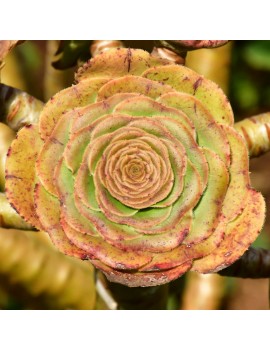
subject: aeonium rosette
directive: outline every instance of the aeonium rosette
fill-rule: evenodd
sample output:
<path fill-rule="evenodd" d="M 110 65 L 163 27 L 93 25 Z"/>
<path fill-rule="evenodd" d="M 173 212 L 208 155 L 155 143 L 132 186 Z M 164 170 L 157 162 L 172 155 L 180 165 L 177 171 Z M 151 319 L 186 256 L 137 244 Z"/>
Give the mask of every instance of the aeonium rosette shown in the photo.
<path fill-rule="evenodd" d="M 41 115 L 39 125 L 29 125 L 20 130 L 8 153 L 6 168 L 6 192 L 10 202 L 23 218 L 39 229 L 47 231 L 57 248 L 66 254 L 89 260 L 112 281 L 131 286 L 149 286 L 163 284 L 175 279 L 190 270 L 206 273 L 217 271 L 229 265 L 239 258 L 256 238 L 263 225 L 265 208 L 263 197 L 250 186 L 247 149 L 242 137 L 233 129 L 233 116 L 229 102 L 217 85 L 185 67 L 172 64 L 168 61 L 153 57 L 143 50 L 112 49 L 95 57 L 77 71 L 77 84 L 58 93 L 47 103 Z"/>

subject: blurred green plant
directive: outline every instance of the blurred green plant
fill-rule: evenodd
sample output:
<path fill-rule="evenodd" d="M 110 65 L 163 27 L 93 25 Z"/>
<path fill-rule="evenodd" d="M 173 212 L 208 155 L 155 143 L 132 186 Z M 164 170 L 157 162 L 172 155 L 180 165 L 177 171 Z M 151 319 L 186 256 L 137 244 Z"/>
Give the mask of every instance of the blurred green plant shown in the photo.
<path fill-rule="evenodd" d="M 270 87 L 269 83 L 270 79 L 270 41 L 263 40 L 261 41 L 254 41 L 248 40 L 246 41 L 236 41 L 234 42 L 231 66 L 231 76 L 230 83 L 229 98 L 236 116 L 236 120 L 254 114 L 258 114 L 264 112 L 269 111 L 270 107 Z"/>
<path fill-rule="evenodd" d="M 83 62 L 87 61 L 90 57 L 90 50 L 91 40 L 62 40 L 59 42 L 59 46 L 55 54 L 55 58 L 52 63 L 52 66 L 57 69 L 63 70 L 77 65 L 79 62 Z"/>

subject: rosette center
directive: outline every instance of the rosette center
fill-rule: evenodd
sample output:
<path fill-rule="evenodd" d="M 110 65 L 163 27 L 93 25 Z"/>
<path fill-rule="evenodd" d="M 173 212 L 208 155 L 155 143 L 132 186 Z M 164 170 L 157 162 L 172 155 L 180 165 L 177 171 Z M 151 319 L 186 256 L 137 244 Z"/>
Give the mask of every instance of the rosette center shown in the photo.
<path fill-rule="evenodd" d="M 123 177 L 124 177 L 126 181 L 135 183 L 137 182 L 141 182 L 149 172 L 149 166 L 148 168 L 146 162 L 139 159 L 131 159 L 123 168 Z"/>
<path fill-rule="evenodd" d="M 173 186 L 174 177 L 167 148 L 163 142 L 154 137 L 140 137 L 129 140 L 119 140 L 111 142 L 107 148 L 98 167 L 101 181 L 106 189 L 110 192 L 111 195 L 125 205 L 133 208 L 140 209 L 146 208 L 151 206 L 162 200 L 168 196 Z"/>

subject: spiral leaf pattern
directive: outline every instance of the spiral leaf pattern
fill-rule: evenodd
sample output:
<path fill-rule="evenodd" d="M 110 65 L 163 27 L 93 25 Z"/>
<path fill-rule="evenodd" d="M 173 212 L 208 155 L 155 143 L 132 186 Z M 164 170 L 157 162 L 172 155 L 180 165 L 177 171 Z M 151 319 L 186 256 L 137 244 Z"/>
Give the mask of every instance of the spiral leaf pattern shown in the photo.
<path fill-rule="evenodd" d="M 109 280 L 130 286 L 152 286 L 166 283 L 180 276 L 191 269 L 206 273 L 216 271 L 229 265 L 239 258 L 256 238 L 263 225 L 265 209 L 265 204 L 261 194 L 251 189 L 248 168 L 248 152 L 242 137 L 233 129 L 233 114 L 228 100 L 217 85 L 185 67 L 171 64 L 168 60 L 153 57 L 143 50 L 111 49 L 90 60 L 76 74 L 77 84 L 58 93 L 46 104 L 41 114 L 39 125 L 29 125 L 20 130 L 8 153 L 6 172 L 6 191 L 9 201 L 22 217 L 36 227 L 48 232 L 54 244 L 65 254 L 89 260 L 106 274 Z"/>

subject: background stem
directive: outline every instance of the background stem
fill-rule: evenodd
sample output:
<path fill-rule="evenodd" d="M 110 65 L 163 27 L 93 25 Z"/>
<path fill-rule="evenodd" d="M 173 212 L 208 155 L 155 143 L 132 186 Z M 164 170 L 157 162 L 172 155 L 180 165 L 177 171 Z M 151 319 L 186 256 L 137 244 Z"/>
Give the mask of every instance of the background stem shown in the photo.
<path fill-rule="evenodd" d="M 270 112 L 266 113 L 260 114 L 259 115 L 248 118 L 236 123 L 235 127 L 240 134 L 242 135 L 246 142 L 249 151 L 250 157 L 257 157 L 269 151 L 270 149 Z"/>
<path fill-rule="evenodd" d="M 265 249 L 261 248 L 256 248 L 250 247 L 239 260 L 238 260 L 230 266 L 218 272 L 220 275 L 225 276 L 244 278 L 251 278 L 255 279 L 262 278 L 270 278 L 270 250 Z"/>
<path fill-rule="evenodd" d="M 96 294 L 94 280 L 94 268 L 88 263 L 84 262 L 72 257 L 68 257 L 56 250 L 52 245 L 46 233 L 0 228 L 0 289 L 7 291 L 10 296 L 14 296 L 18 302 L 28 306 L 28 302 L 33 308 L 60 309 L 95 309 Z"/>
<path fill-rule="evenodd" d="M 0 83 L 0 121 L 2 121 L 15 131 L 17 131 L 22 127 L 27 124 L 31 124 L 38 123 L 40 113 L 43 108 L 44 104 L 39 100 L 30 95 L 25 92 L 15 88 L 13 88 L 4 84 Z"/>

